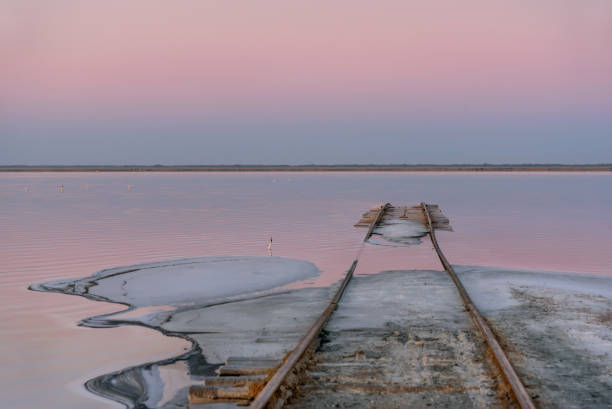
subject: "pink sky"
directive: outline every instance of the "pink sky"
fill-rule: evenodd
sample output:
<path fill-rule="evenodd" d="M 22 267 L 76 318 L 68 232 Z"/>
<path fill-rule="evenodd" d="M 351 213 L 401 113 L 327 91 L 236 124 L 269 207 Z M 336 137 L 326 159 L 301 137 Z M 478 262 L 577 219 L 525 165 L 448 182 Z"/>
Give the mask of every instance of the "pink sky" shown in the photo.
<path fill-rule="evenodd" d="M 0 7 L 0 47 L 3 63 L 0 79 L 0 117 L 33 119 L 42 118 L 136 118 L 143 115 L 202 118 L 208 116 L 237 117 L 260 116 L 274 118 L 290 116 L 319 118 L 340 115 L 378 115 L 384 118 L 402 118 L 406 112 L 439 118 L 467 115 L 563 115 L 567 113 L 606 116 L 612 109 L 612 3 L 606 0 L 491 1 L 485 0 L 420 2 L 414 1 L 315 1 L 305 2 L 283 1 L 248 2 L 240 1 L 106 1 L 102 2 L 5 0 Z"/>
<path fill-rule="evenodd" d="M 605 1 L 577 1 L 499 2 L 495 1 L 431 2 L 383 1 L 374 6 L 371 2 L 353 1 L 323 2 L 276 2 L 200 1 L 167 2 L 135 1 L 85 2 L 75 1 L 35 2 L 11 1 L 3 6 L 3 59 L 9 75 L 2 75 L 2 87 L 16 110 L 78 109 L 90 103 L 113 109 L 123 105 L 142 108 L 159 106 L 178 110 L 228 105 L 247 109 L 264 103 L 317 104 L 324 98 L 327 104 L 359 104 L 371 98 L 420 105 L 460 103 L 466 99 L 480 103 L 514 104 L 518 102 L 595 104 L 609 100 L 612 81 L 612 3 Z"/>

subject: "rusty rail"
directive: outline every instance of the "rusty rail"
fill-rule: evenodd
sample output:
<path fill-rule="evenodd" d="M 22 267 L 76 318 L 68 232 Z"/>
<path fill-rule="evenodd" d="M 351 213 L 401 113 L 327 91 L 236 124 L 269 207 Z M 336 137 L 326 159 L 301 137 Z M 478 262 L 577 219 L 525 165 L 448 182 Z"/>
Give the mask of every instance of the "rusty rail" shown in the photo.
<path fill-rule="evenodd" d="M 488 325 L 472 301 L 464 287 L 450 264 L 444 255 L 438 244 L 432 224 L 428 209 L 426 203 L 420 203 L 425 215 L 427 227 L 433 245 L 443 266 L 450 276 L 457 288 L 461 298 L 466 308 L 470 313 L 474 321 L 480 330 L 491 350 L 497 364 L 510 387 L 515 398 L 518 404 L 521 409 L 534 409 L 536 408 L 532 400 L 521 381 Z"/>
<path fill-rule="evenodd" d="M 387 203 L 383 205 L 382 204 L 374 220 L 371 225 L 370 225 L 366 234 L 363 240 L 363 242 L 365 242 L 369 239 L 372 234 L 374 229 L 378 223 L 379 223 L 383 216 L 385 211 L 390 205 L 390 203 Z"/>
<path fill-rule="evenodd" d="M 328 306 L 318 318 L 298 344 L 296 348 L 289 353 L 283 363 L 266 384 L 249 406 L 251 408 L 260 409 L 264 409 L 268 404 L 294 367 L 299 361 L 307 350 L 318 336 L 325 325 L 336 308 L 348 284 L 352 278 L 359 259 L 355 259 L 346 274 L 334 297 Z M 381 206 L 363 241 L 365 242 L 371 235 L 377 223 L 379 223 L 383 215 L 390 203 Z"/>

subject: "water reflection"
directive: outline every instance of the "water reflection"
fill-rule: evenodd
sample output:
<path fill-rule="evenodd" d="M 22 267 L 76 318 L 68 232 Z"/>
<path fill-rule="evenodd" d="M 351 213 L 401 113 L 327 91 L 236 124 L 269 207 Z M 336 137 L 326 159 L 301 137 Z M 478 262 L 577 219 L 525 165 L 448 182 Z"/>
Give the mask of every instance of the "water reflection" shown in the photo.
<path fill-rule="evenodd" d="M 612 275 L 612 254 L 609 249 L 612 221 L 612 176 L 608 173 L 503 174 L 442 173 L 195 173 L 191 174 L 103 173 L 0 173 L 0 239 L 0 294 L 5 306 L 0 314 L 0 391 L 7 405 L 20 409 L 34 406 L 95 408 L 108 407 L 109 403 L 73 393 L 67 386 L 101 374 L 179 354 L 190 345 L 179 339 L 164 337 L 147 328 L 125 327 L 101 331 L 73 326 L 84 317 L 117 311 L 118 307 L 60 295 L 26 292 L 30 283 L 69 277 L 85 276 L 104 268 L 177 258 L 232 254 L 267 256 L 266 241 L 274 237 L 274 255 L 311 261 L 324 271 L 312 285 L 326 285 L 339 279 L 358 253 L 364 231 L 352 227 L 363 211 L 380 202 L 407 204 L 420 201 L 439 204 L 452 223 L 455 233 L 440 232 L 438 238 L 447 256 L 453 264 L 494 265 L 512 268 L 582 272 Z M 376 273 L 382 269 L 441 268 L 427 241 L 411 248 L 367 246 L 356 272 L 360 274 Z M 43 397 L 54 396 L 54 403 Z"/>

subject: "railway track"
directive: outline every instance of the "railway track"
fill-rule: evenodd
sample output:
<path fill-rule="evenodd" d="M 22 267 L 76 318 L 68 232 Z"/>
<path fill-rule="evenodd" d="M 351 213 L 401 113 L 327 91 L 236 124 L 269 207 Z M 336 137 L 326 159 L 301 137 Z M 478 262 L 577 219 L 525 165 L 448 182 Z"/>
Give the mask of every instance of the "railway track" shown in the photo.
<path fill-rule="evenodd" d="M 249 407 L 257 409 L 262 409 L 267 407 L 276 398 L 275 395 L 278 394 L 281 386 L 288 376 L 303 357 L 307 350 L 313 347 L 317 340 L 321 331 L 337 307 L 340 300 L 348 284 L 351 280 L 355 269 L 358 263 L 358 258 L 356 258 L 349 269 L 335 295 L 330 303 L 297 346 L 286 358 L 283 363 L 254 400 Z M 382 218 L 389 204 L 380 205 L 380 207 L 363 240 L 364 244 L 372 234 L 374 229 Z"/>
<path fill-rule="evenodd" d="M 351 281 L 359 260 L 358 256 L 353 262 L 331 301 L 293 350 L 288 353 L 277 368 L 271 368 L 267 373 L 265 385 L 259 384 L 253 392 L 257 396 L 249 403 L 249 408 L 281 408 L 292 394 L 292 390 L 299 381 L 300 373 L 305 371 L 310 358 L 319 344 L 322 331 L 339 305 L 341 298 Z M 505 387 L 510 393 L 515 402 L 513 406 L 523 409 L 535 409 L 533 402 L 489 326 L 476 307 L 450 264 L 440 248 L 435 233 L 436 228 L 449 228 L 448 220 L 443 217 L 437 206 L 420 203 L 421 215 L 413 208 L 404 209 L 402 216 L 418 220 L 424 224 L 441 263 L 451 279 L 465 309 L 470 315 L 471 319 L 486 342 L 489 351 L 502 376 Z M 450 378 L 446 384 L 438 382 L 434 385 L 418 387 L 381 386 L 371 382 L 359 383 L 359 377 L 353 377 L 352 383 L 335 384 L 334 391 L 345 388 L 364 394 L 396 393 L 418 393 L 422 394 L 443 392 L 449 394 L 449 399 L 453 399 L 453 393 L 463 393 L 470 390 L 482 389 L 483 384 L 470 386 L 454 384 Z M 370 224 L 363 240 L 364 244 L 371 236 L 388 211 L 397 214 L 398 210 L 387 203 L 367 213 L 361 223 L 365 220 Z M 429 337 L 434 340 L 429 347 L 438 351 L 448 349 L 448 344 L 464 342 L 456 337 L 457 331 L 447 331 L 446 336 Z M 423 348 L 422 338 L 427 339 L 427 328 L 418 328 L 414 327 L 411 342 Z M 374 371 L 372 376 L 376 376 L 377 363 L 365 361 L 360 363 L 353 360 L 348 364 L 340 362 L 327 364 L 339 367 L 343 365 L 361 365 Z M 451 359 L 442 360 L 438 358 L 438 365 L 454 365 Z M 325 394 L 325 388 L 319 388 L 318 393 Z M 356 359 L 364 359 L 366 354 L 360 358 L 357 350 Z M 437 218 L 432 222 L 432 210 Z M 379 371 L 389 370 L 388 366 Z M 244 405 L 248 404 L 248 400 L 243 400 Z M 465 353 L 454 351 L 456 355 Z M 392 334 L 401 334 L 396 330 Z M 405 277 L 399 277 L 403 282 Z M 449 284 L 448 291 L 452 291 Z"/>
<path fill-rule="evenodd" d="M 466 308 L 485 339 L 504 378 L 508 384 L 513 395 L 521 409 L 535 409 L 535 405 L 526 390 L 524 386 L 489 326 L 476 307 L 458 277 L 453 268 L 444 255 L 437 241 L 435 230 L 432 225 L 428 204 L 420 203 L 426 218 L 428 232 L 435 250 L 442 264 L 454 283 Z"/>

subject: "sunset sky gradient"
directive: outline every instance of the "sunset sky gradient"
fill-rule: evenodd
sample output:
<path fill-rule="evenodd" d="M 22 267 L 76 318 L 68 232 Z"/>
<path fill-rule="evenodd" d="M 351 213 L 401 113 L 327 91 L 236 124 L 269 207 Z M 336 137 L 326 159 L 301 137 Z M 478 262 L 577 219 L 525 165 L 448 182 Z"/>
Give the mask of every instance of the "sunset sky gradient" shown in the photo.
<path fill-rule="evenodd" d="M 601 0 L 331 1 L 164 1 L 0 0 L 0 164 L 220 164 L 443 163 L 612 162 L 612 1 Z"/>

